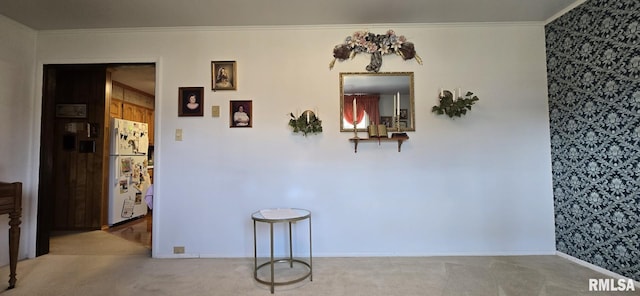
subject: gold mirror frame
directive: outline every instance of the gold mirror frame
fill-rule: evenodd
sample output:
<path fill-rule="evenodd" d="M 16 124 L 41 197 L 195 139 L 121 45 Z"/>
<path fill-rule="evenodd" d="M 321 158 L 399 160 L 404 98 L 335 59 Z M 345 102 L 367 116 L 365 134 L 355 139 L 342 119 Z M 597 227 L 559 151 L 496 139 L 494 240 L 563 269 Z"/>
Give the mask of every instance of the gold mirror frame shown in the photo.
<path fill-rule="evenodd" d="M 339 76 L 340 80 L 340 132 L 353 132 L 352 123 L 349 127 L 345 127 L 345 119 L 344 115 L 345 105 L 345 90 L 347 95 L 378 95 L 380 100 L 379 105 L 380 118 L 378 118 L 378 123 L 383 124 L 383 117 L 392 118 L 392 125 L 386 128 L 391 132 L 398 132 L 415 131 L 415 111 L 414 88 L 414 72 L 380 72 L 376 73 L 368 72 L 341 72 Z M 400 109 L 406 109 L 407 113 L 405 117 L 400 119 L 400 127 L 398 130 L 398 119 L 396 119 L 394 107 L 394 95 L 400 92 Z M 368 123 L 356 129 L 360 132 L 367 132 Z M 375 124 L 375 120 L 369 120 Z M 396 84 L 401 81 L 401 85 Z M 406 126 L 402 125 L 406 122 Z"/>

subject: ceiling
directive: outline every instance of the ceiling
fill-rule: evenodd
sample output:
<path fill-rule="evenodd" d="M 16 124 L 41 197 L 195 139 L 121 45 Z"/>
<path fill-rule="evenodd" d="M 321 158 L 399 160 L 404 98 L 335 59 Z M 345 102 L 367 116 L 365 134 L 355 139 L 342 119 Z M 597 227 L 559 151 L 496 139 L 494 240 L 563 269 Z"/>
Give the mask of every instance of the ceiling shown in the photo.
<path fill-rule="evenodd" d="M 0 5 L 0 13 L 35 30 L 157 27 L 212 26 L 253 26 L 316 25 L 414 23 L 489 22 L 539 22 L 547 20 L 559 12 L 575 3 L 583 2 L 586 0 L 394 0 L 326 0 L 320 1 L 298 0 L 133 0 L 1 0 Z"/>
<path fill-rule="evenodd" d="M 108 68 L 111 74 L 111 79 L 139 90 L 152 95 L 155 95 L 155 83 L 156 79 L 155 74 L 155 64 L 124 64 L 120 65 L 114 65 Z"/>
<path fill-rule="evenodd" d="M 0 14 L 36 30 L 95 29 L 210 26 L 295 26 L 385 24 L 410 24 L 477 22 L 544 22 L 566 9 L 586 0 L 379 0 L 235 0 L 54 0 L 0 0 Z M 113 79 L 151 94 L 155 94 L 155 66 L 117 67 L 111 74 Z"/>

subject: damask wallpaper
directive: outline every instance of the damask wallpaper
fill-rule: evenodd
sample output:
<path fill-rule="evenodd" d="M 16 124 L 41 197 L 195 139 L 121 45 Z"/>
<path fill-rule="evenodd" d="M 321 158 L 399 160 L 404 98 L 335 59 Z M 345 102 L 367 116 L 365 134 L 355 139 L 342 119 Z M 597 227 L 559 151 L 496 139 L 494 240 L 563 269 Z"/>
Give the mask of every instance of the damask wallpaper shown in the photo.
<path fill-rule="evenodd" d="M 640 282 L 640 0 L 588 0 L 546 26 L 546 37 L 553 179 L 556 227 L 556 246 L 559 251 Z"/>

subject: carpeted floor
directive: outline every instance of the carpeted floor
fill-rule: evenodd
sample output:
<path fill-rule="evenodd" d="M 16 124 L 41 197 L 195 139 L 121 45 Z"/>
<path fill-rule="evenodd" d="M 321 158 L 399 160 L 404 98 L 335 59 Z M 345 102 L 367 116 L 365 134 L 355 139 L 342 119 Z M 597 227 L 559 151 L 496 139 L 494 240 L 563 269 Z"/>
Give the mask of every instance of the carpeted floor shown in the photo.
<path fill-rule="evenodd" d="M 0 292 L 0 296 L 27 295 L 87 295 L 106 296 L 133 295 L 138 296 L 187 295 L 191 296 L 206 295 L 270 295 L 269 287 L 253 280 L 253 258 L 213 259 L 153 259 L 149 257 L 149 248 L 126 240 L 121 237 L 100 231 L 70 234 L 52 239 L 50 254 L 19 262 L 17 270 L 18 281 L 16 288 Z M 275 295 L 328 295 L 332 296 L 345 295 L 403 295 L 493 295 L 497 296 L 514 295 L 566 296 L 585 295 L 608 295 L 604 293 L 588 292 L 588 278 L 608 278 L 603 275 L 557 256 L 523 256 L 479 257 L 438 257 L 314 258 L 313 281 L 305 280 L 295 284 L 276 287 Z M 610 295 L 640 295 L 639 291 L 632 293 L 611 291 Z M 0 268 L 0 274 L 5 274 L 8 281 L 8 266 Z"/>
<path fill-rule="evenodd" d="M 71 232 L 52 236 L 50 240 L 50 254 L 55 255 L 141 255 L 150 257 L 150 249 L 139 243 L 119 237 L 114 237 L 114 234 L 103 231 L 92 231 L 88 232 Z"/>

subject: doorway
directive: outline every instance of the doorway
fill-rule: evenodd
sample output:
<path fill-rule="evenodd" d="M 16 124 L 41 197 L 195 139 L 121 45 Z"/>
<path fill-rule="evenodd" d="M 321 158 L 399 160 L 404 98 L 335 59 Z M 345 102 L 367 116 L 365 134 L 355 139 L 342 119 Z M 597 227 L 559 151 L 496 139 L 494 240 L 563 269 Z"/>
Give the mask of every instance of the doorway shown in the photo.
<path fill-rule="evenodd" d="M 136 121 L 149 122 L 149 144 L 153 146 L 155 98 L 155 63 L 128 63 L 126 64 L 102 64 L 44 65 L 41 129 L 41 139 L 36 246 L 36 257 L 50 252 L 50 239 L 53 232 L 72 232 L 102 230 L 108 230 L 116 225 L 109 225 L 108 219 L 109 207 L 109 164 L 110 124 L 112 116 L 135 116 Z M 114 106 L 119 106 L 119 113 L 114 110 Z"/>

